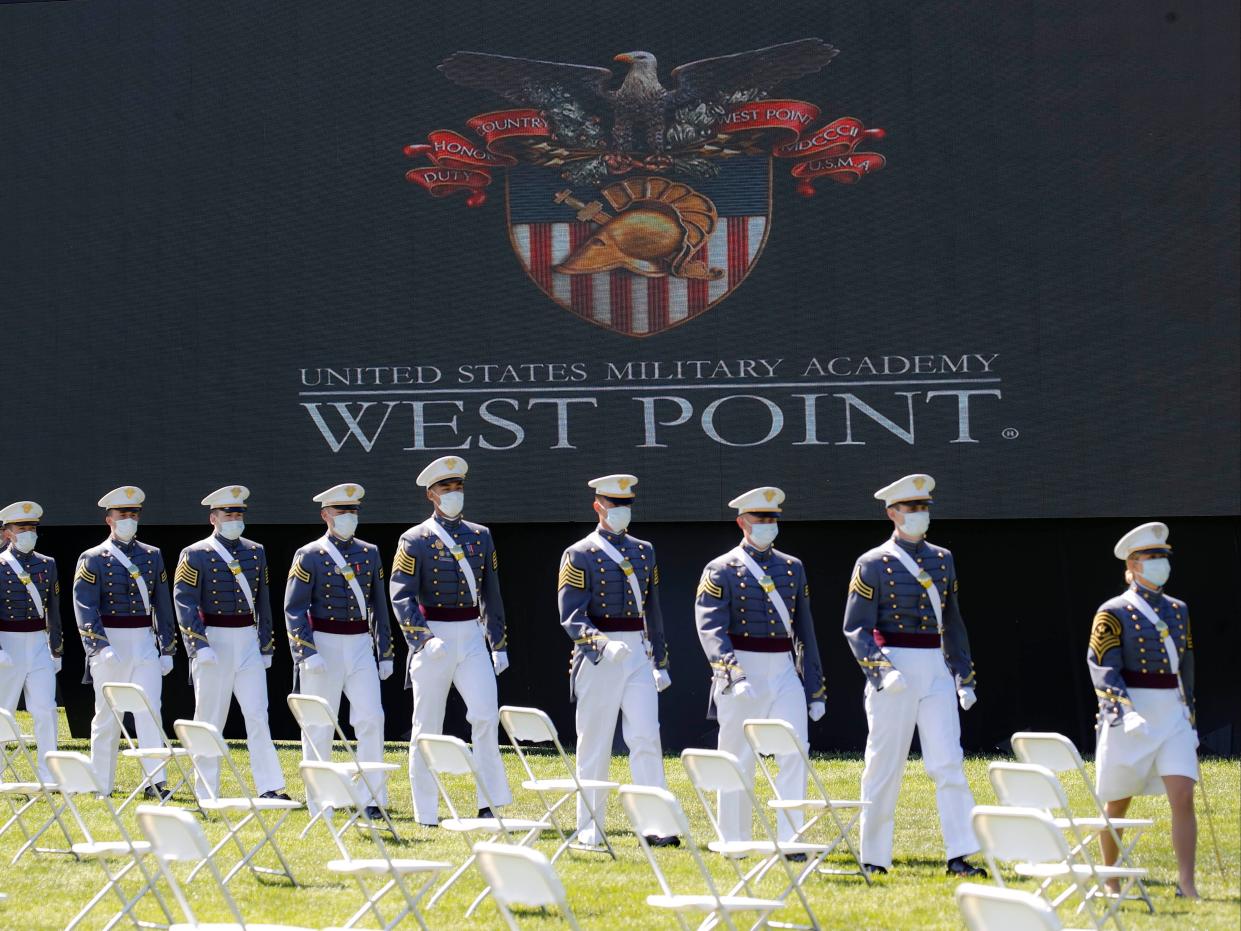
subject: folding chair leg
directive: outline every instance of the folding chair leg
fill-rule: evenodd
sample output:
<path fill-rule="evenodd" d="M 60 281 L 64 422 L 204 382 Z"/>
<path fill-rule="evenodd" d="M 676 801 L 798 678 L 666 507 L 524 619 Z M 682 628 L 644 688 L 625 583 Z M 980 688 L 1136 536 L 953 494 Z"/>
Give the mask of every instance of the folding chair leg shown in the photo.
<path fill-rule="evenodd" d="M 428 909 L 433 908 L 442 897 L 447 890 L 472 866 L 476 858 L 472 851 L 469 856 L 450 876 L 436 891 L 428 902 Z"/>
<path fill-rule="evenodd" d="M 63 854 L 72 855 L 76 861 L 81 859 L 72 849 L 73 839 L 61 816 L 68 806 L 62 801 L 58 806 L 54 797 L 49 796 L 44 799 L 51 808 L 52 813 L 44 823 L 18 850 L 10 862 L 15 865 L 22 855 L 31 850 L 41 853 Z M 68 848 L 52 848 L 35 846 L 38 840 L 53 824 L 57 825 L 65 838 Z M 0 829 L 2 835 L 4 829 Z"/>

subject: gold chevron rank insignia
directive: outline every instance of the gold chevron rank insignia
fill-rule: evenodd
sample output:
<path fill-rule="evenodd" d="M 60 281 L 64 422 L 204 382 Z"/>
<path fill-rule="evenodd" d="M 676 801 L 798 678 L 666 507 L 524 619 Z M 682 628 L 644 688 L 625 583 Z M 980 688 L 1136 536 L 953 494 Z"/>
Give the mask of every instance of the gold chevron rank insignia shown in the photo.
<path fill-rule="evenodd" d="M 311 582 L 311 577 L 308 571 L 303 568 L 300 561 L 300 557 L 296 557 L 290 567 L 289 578 L 296 578 L 302 582 L 308 584 Z"/>
<path fill-rule="evenodd" d="M 175 582 L 184 584 L 192 588 L 197 587 L 199 580 L 199 572 L 190 565 L 187 558 L 183 557 L 177 566 L 174 577 Z"/>
<path fill-rule="evenodd" d="M 1101 663 L 1104 655 L 1109 651 L 1121 645 L 1121 625 L 1119 620 L 1108 612 L 1101 612 L 1095 616 L 1092 627 L 1089 644 L 1090 651 L 1094 654 L 1097 663 Z"/>
<path fill-rule="evenodd" d="M 711 580 L 709 573 L 704 572 L 696 592 L 696 597 L 701 597 L 704 593 L 718 599 L 723 599 L 723 594 L 722 587 Z"/>
<path fill-rule="evenodd" d="M 85 561 L 79 564 L 75 573 L 75 579 L 79 579 L 89 584 L 96 584 L 97 580 L 97 576 L 88 570 Z"/>
<path fill-rule="evenodd" d="M 866 600 L 872 600 L 874 596 L 874 589 L 863 581 L 860 574 L 860 567 L 856 567 L 850 582 L 849 591 Z"/>
<path fill-rule="evenodd" d="M 557 588 L 558 591 L 567 586 L 585 589 L 585 574 L 583 570 L 579 569 L 573 565 L 570 559 L 566 557 L 561 567 L 558 579 Z"/>
<path fill-rule="evenodd" d="M 402 547 L 398 548 L 392 567 L 392 574 L 403 573 L 409 575 L 414 575 L 416 571 L 416 559 L 411 555 Z"/>
<path fill-rule="evenodd" d="M 493 571 L 498 570 L 498 555 L 497 551 L 493 550 L 491 557 L 491 567 Z"/>

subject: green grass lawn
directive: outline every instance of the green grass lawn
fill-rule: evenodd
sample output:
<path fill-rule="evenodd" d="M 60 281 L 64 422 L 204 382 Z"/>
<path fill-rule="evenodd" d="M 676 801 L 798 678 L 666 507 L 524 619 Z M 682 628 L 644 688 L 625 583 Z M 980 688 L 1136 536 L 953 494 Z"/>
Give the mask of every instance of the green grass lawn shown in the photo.
<path fill-rule="evenodd" d="M 952 894 L 956 882 L 945 876 L 933 787 L 916 759 L 907 770 L 897 817 L 895 869 L 869 889 L 859 878 L 819 876 L 807 882 L 812 904 L 824 928 L 960 928 Z M 1205 768 L 1227 879 L 1218 872 L 1205 819 L 1200 815 L 1198 883 L 1205 901 L 1190 904 L 1174 898 L 1175 862 L 1170 846 L 1167 801 L 1151 797 L 1135 800 L 1132 814 L 1154 818 L 1156 823 L 1139 844 L 1139 862 L 1151 871 L 1150 887 L 1158 913 L 1148 916 L 1140 904 L 1127 904 L 1124 914 L 1128 928 L 1237 928 L 1241 920 L 1238 878 L 1241 849 L 1241 764 L 1231 761 L 1207 761 Z M 282 880 L 258 881 L 246 871 L 230 884 L 247 920 L 321 928 L 341 923 L 361 904 L 356 887 L 327 873 L 322 864 L 337 855 L 325 830 L 318 826 L 303 842 L 296 839 L 308 816 L 302 811 L 294 813 L 279 836 L 301 885 L 295 889 Z M 608 811 L 608 830 L 620 859 L 614 863 L 605 856 L 568 852 L 555 864 L 583 928 L 675 927 L 674 921 L 647 908 L 644 896 L 657 890 L 654 878 L 615 800 Z M 8 864 L 21 838 L 15 830 L 0 839 L 0 890 L 10 897 L 0 904 L 0 929 L 62 928 L 104 881 L 99 865 L 61 856 L 28 854 L 15 866 Z M 405 745 L 388 744 L 387 759 L 402 766 L 391 783 L 391 810 L 404 841 L 390 846 L 394 855 L 461 862 L 465 849 L 460 837 L 418 827 L 412 820 Z M 482 884 L 477 874 L 467 874 L 427 916 L 432 928 L 494 928 L 503 924 L 493 903 L 485 903 L 471 921 L 461 917 Z M 830 792 L 840 797 L 856 797 L 862 761 L 854 756 L 819 756 L 813 761 Z M 709 828 L 676 757 L 665 761 L 670 787 L 687 811 L 698 842 L 706 843 Z M 205 875 L 188 887 L 200 921 L 228 921 L 232 919 Z M 692 866 L 685 850 L 663 850 L 657 855 L 681 891 L 694 891 Z M 967 773 L 978 803 L 995 803 L 986 775 L 987 759 L 967 759 Z M 305 798 L 297 772 L 299 745 L 277 744 L 291 795 Z M 532 910 L 518 913 L 523 927 L 538 928 L 559 924 L 558 916 Z M 537 801 L 518 790 L 513 814 L 534 816 L 543 814 Z M 91 827 L 107 839 L 98 803 L 87 798 L 82 805 Z M 113 897 L 93 911 L 85 927 L 100 927 L 117 906 Z M 136 784 L 136 765 L 121 763 L 117 786 Z M 88 752 L 87 742 L 70 739 L 62 718 L 61 748 Z M 622 783 L 629 779 L 626 760 L 615 757 L 610 778 Z M 365 856 L 371 843 L 360 833 L 349 841 L 355 856 Z M 520 768 L 514 754 L 504 752 L 512 784 L 518 786 Z M 706 854 L 720 879 L 731 877 L 727 865 Z M 246 764 L 244 742 L 232 744 L 239 764 Z M 556 848 L 552 834 L 537 846 L 549 854 Z M 1071 796 L 1085 806 L 1085 793 L 1069 782 Z M 207 834 L 214 842 L 222 833 L 217 824 L 207 823 Z M 799 921 L 797 911 L 788 908 L 776 918 Z M 551 776 L 554 759 L 544 756 L 540 761 Z M 1066 906 L 1062 918 L 1071 926 L 1076 918 Z M 159 910 L 144 908 L 143 917 L 154 918 Z M 132 807 L 126 814 L 127 826 L 133 826 Z M 19 715 L 28 730 L 29 717 Z"/>

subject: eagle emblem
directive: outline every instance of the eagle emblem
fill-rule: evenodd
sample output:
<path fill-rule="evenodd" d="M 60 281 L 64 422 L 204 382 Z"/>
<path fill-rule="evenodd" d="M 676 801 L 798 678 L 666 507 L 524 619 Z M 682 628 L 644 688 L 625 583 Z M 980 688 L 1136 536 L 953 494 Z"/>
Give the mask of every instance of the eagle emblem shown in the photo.
<path fill-rule="evenodd" d="M 645 51 L 622 52 L 612 62 L 625 70 L 459 50 L 445 59 L 438 68 L 454 84 L 504 99 L 511 109 L 484 112 L 467 121 L 468 133 L 436 129 L 424 143 L 405 146 L 405 156 L 430 162 L 407 171 L 406 178 L 438 198 L 462 194 L 468 207 L 484 206 L 495 173 L 504 172 L 507 222 L 511 244 L 527 276 L 547 296 L 582 320 L 633 337 L 649 336 L 688 322 L 725 299 L 747 276 L 765 246 L 771 223 L 772 161 L 787 158 L 800 195 L 813 197 L 820 178 L 848 185 L 885 166 L 884 156 L 857 148 L 865 141 L 881 139 L 885 132 L 848 116 L 822 122 L 818 105 L 774 96 L 781 85 L 818 74 L 839 52 L 820 38 L 805 38 L 773 46 L 680 64 L 663 81 L 655 55 Z"/>

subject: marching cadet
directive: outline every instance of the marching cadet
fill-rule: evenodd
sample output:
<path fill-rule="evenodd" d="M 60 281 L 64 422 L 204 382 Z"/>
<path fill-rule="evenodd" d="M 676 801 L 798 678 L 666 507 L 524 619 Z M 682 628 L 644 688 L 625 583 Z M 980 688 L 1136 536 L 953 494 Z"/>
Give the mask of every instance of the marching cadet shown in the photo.
<path fill-rule="evenodd" d="M 384 713 L 378 683 L 393 673 L 394 656 L 379 548 L 354 537 L 364 490 L 359 484 L 339 484 L 314 497 L 327 528 L 326 535 L 296 551 L 285 591 L 284 609 L 290 647 L 303 693 L 324 698 L 336 714 L 343 691 L 350 701 L 350 722 L 356 735 L 360 762 L 383 762 Z M 305 759 L 329 759 L 332 734 L 328 728 L 312 727 L 302 734 Z M 374 803 L 366 808 L 369 818 L 381 818 L 380 805 L 386 805 L 386 774 L 380 774 Z"/>
<path fill-rule="evenodd" d="M 564 551 L 558 582 L 558 597 L 561 625 L 574 643 L 570 672 L 570 697 L 576 700 L 577 774 L 580 780 L 607 780 L 617 716 L 619 712 L 634 784 L 666 788 L 659 727 L 657 694 L 671 685 L 659 595 L 659 574 L 654 546 L 627 534 L 638 478 L 628 474 L 614 474 L 588 481 L 595 494 L 593 508 L 600 524 L 591 533 Z M 577 801 L 578 843 L 589 848 L 601 845 L 606 796 L 595 789 Z M 646 838 L 653 846 L 679 846 L 676 836 L 653 836 Z"/>
<path fill-rule="evenodd" d="M 253 780 L 261 797 L 287 800 L 284 780 L 269 730 L 266 670 L 271 667 L 274 645 L 268 569 L 264 547 L 242 537 L 249 489 L 238 485 L 219 489 L 203 499 L 213 533 L 183 550 L 174 575 L 173 600 L 186 652 L 190 659 L 195 698 L 195 718 L 223 730 L 234 694 L 244 716 Z M 199 785 L 199 795 L 213 798 L 218 792 L 219 760 L 204 757 L 196 763 L 206 785 Z"/>
<path fill-rule="evenodd" d="M 1100 606 L 1093 621 L 1086 661 L 1100 706 L 1097 739 L 1096 789 L 1111 818 L 1123 818 L 1134 795 L 1166 792 L 1171 808 L 1173 845 L 1179 869 L 1178 896 L 1198 898 L 1195 880 L 1196 819 L 1192 794 L 1198 778 L 1197 737 L 1195 726 L 1193 645 L 1187 604 L 1162 592 L 1171 572 L 1168 526 L 1159 522 L 1145 523 L 1124 535 L 1114 547 L 1114 555 L 1125 562 L 1128 590 Z M 1104 863 L 1112 865 L 1119 855 L 1113 837 L 1107 831 L 1099 833 Z"/>
<path fill-rule="evenodd" d="M 449 690 L 454 684 L 465 703 L 480 780 L 477 789 L 479 817 L 493 817 L 487 799 L 499 807 L 512 802 L 498 745 L 499 718 L 496 679 L 508 666 L 503 606 L 498 581 L 498 558 L 489 528 L 463 519 L 464 484 L 469 464 L 461 457 L 441 457 L 425 467 L 415 480 L 433 506 L 432 516 L 401 534 L 389 583 L 393 610 L 411 651 L 406 686 L 412 688 L 413 704 L 409 766 L 415 821 L 428 828 L 438 825 L 438 795 L 435 783 L 415 745 L 420 734 L 441 735 Z"/>
<path fill-rule="evenodd" d="M 157 718 L 153 722 L 139 715 L 136 724 L 139 747 L 161 747 L 162 739 L 158 723 L 161 705 L 162 677 L 172 672 L 175 649 L 175 622 L 161 550 L 135 540 L 145 495 L 137 486 L 120 486 L 98 500 L 111 534 L 104 542 L 81 553 L 73 580 L 73 597 L 76 622 L 88 660 L 88 681 L 94 680 L 95 713 L 91 723 L 91 763 L 106 793 L 113 791 L 120 726 L 104 698 L 101 685 L 108 682 L 130 682 L 143 688 Z M 170 796 L 163 781 L 145 790 L 147 797 Z M 159 761 L 142 759 L 143 768 L 149 776 L 160 767 Z"/>
<path fill-rule="evenodd" d="M 974 803 L 964 772 L 957 701 L 966 712 L 975 704 L 975 676 L 958 601 L 958 580 L 952 555 L 946 548 L 926 542 L 935 480 L 927 474 L 909 475 L 875 492 L 895 530 L 886 542 L 862 555 L 856 563 L 849 588 L 842 630 L 866 678 L 864 701 L 869 731 L 861 787 L 861 801 L 870 803 L 861 814 L 861 854 L 864 870 L 885 874 L 891 866 L 895 808 L 915 726 L 919 734 L 926 771 L 934 781 L 949 875 L 985 876 L 987 872 L 964 859 L 980 849 L 969 820 Z"/>
<path fill-rule="evenodd" d="M 707 564 L 696 593 L 695 614 L 699 638 L 714 675 L 708 717 L 719 718 L 718 749 L 735 755 L 752 784 L 756 760 L 742 730 L 745 719 L 776 718 L 791 723 L 804 747 L 808 747 L 808 719 L 817 721 L 825 715 L 825 691 L 804 566 L 800 560 L 772 547 L 778 533 L 778 521 L 785 495 L 781 489 L 765 485 L 734 498 L 728 506 L 738 511 L 736 522 L 743 535 L 742 543 Z M 725 841 L 742 841 L 751 839 L 752 808 L 742 792 L 720 793 L 718 821 Z M 801 754 L 778 756 L 777 788 L 782 798 L 804 798 L 807 776 Z M 800 817 L 785 812 L 778 825 L 780 839 L 789 841 L 800 827 Z M 790 857 L 804 860 L 804 853 Z"/>
<path fill-rule="evenodd" d="M 39 778 L 46 783 L 52 780 L 44 759 L 47 752 L 56 749 L 57 719 L 55 696 L 55 676 L 62 666 L 63 644 L 59 602 L 60 588 L 55 561 L 35 551 L 38 524 L 43 514 L 42 506 L 32 501 L 18 501 L 0 510 L 0 522 L 3 526 L 3 539 L 8 545 L 0 553 L 0 707 L 12 713 L 24 688 L 26 708 L 31 713 L 37 746 Z"/>

